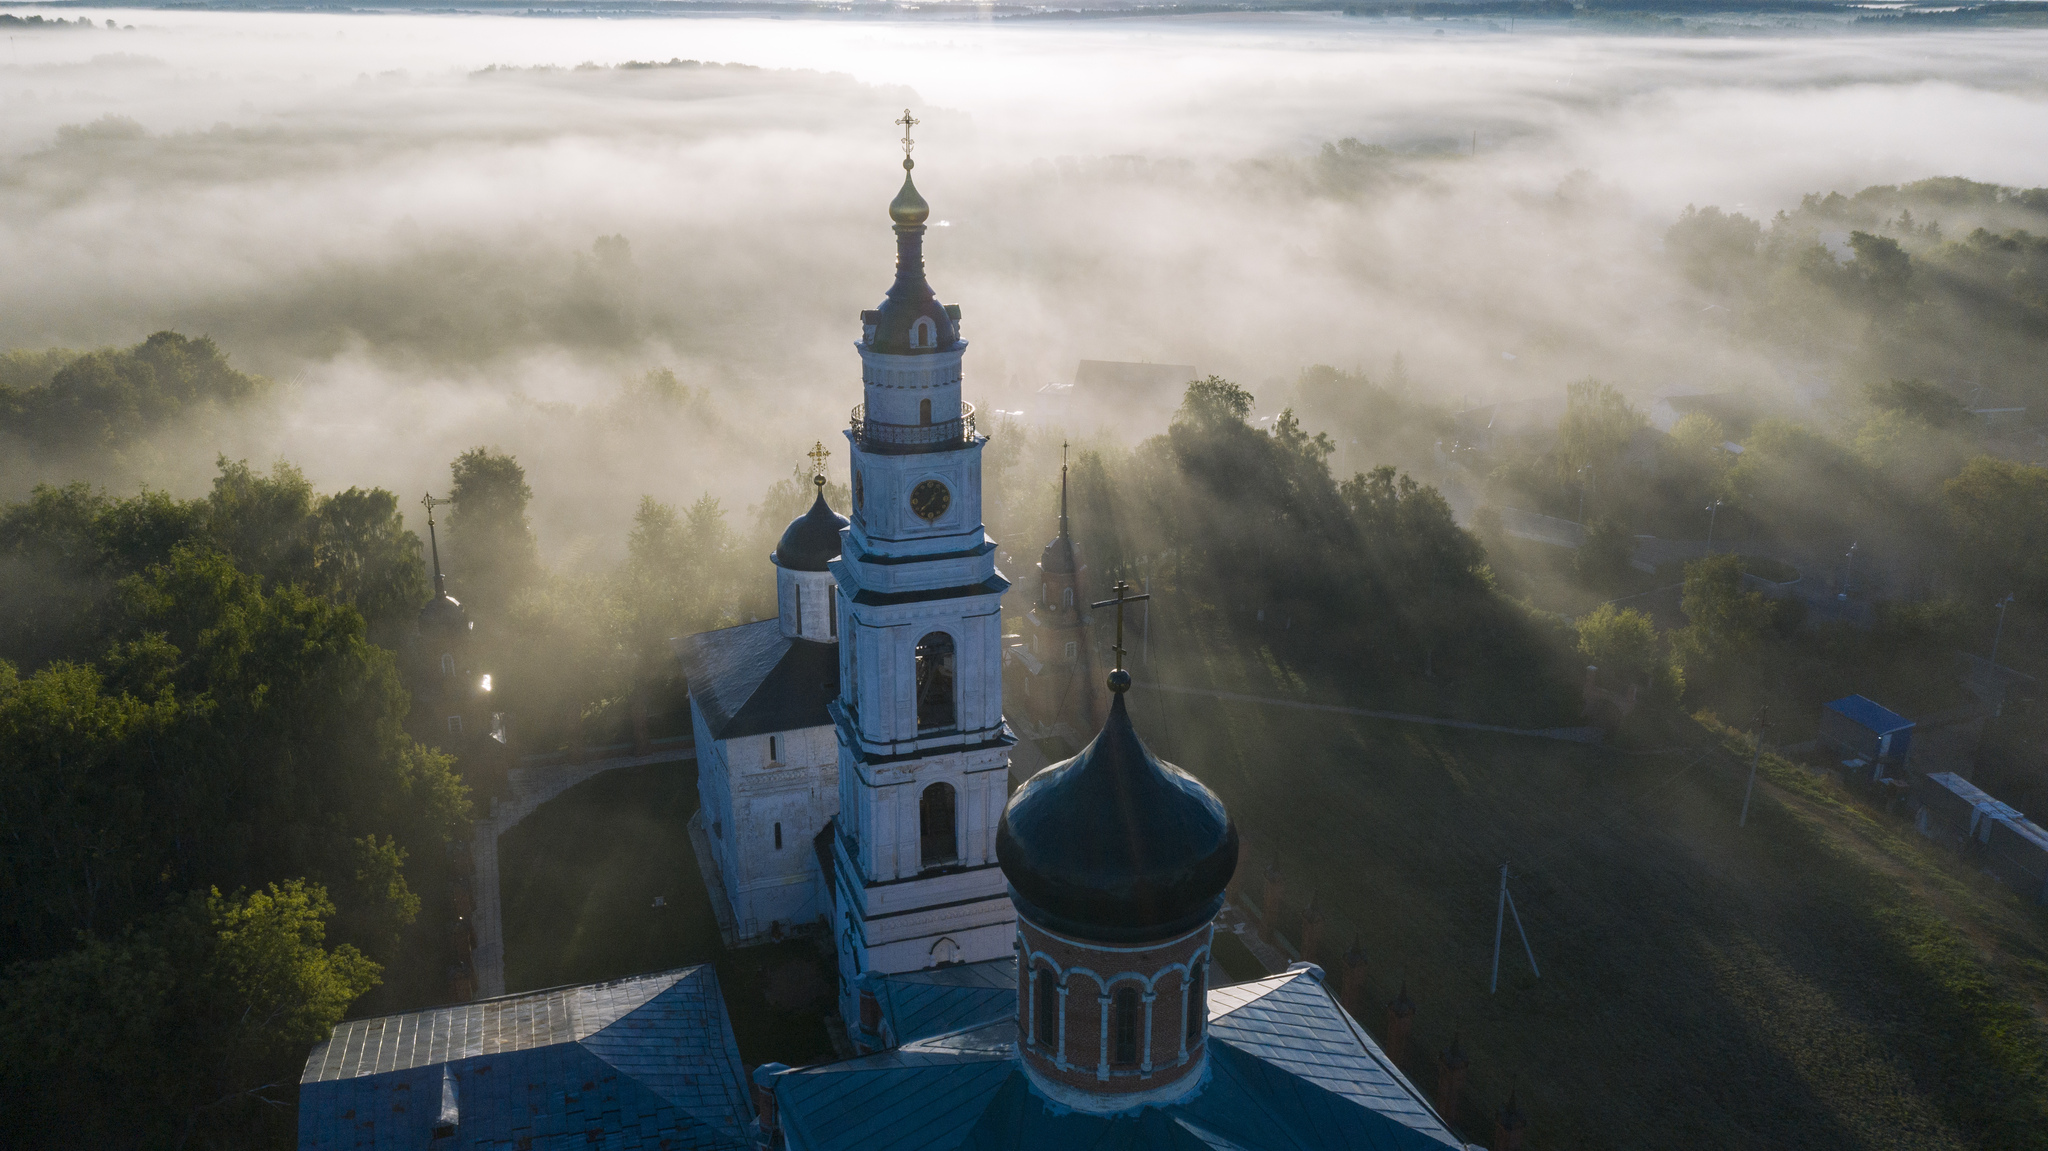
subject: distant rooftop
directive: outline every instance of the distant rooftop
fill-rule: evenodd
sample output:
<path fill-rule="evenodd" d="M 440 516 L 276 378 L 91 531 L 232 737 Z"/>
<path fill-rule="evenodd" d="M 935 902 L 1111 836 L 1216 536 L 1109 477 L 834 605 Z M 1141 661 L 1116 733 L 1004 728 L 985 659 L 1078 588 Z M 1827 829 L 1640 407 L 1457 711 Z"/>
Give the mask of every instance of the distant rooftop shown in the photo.
<path fill-rule="evenodd" d="M 1913 727 L 1914 722 L 1861 695 L 1854 695 L 1826 703 L 1825 708 L 1841 714 L 1875 734 L 1882 735 Z"/>

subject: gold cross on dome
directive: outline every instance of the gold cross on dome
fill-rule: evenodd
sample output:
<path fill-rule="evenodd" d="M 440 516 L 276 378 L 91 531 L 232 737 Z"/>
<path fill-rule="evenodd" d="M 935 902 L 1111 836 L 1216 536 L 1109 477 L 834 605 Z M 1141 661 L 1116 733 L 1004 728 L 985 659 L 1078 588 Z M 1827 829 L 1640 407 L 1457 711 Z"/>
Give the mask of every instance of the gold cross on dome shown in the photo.
<path fill-rule="evenodd" d="M 1112 649 L 1117 655 L 1116 670 L 1122 670 L 1126 649 L 1122 646 L 1124 614 L 1123 608 L 1125 604 L 1149 599 L 1149 593 L 1134 595 L 1127 595 L 1130 586 L 1125 580 L 1119 579 L 1112 589 L 1116 592 L 1116 598 L 1093 603 L 1089 607 L 1096 608 L 1115 606 L 1117 613 L 1117 623 L 1116 642 Z"/>
<path fill-rule="evenodd" d="M 812 450 L 807 453 L 813 464 L 815 473 L 823 474 L 825 466 L 825 461 L 832 453 L 823 447 L 822 441 L 816 441 Z"/>
<path fill-rule="evenodd" d="M 910 110 L 906 108 L 902 117 L 894 122 L 904 127 L 904 135 L 901 141 L 906 158 L 909 158 L 914 147 L 914 141 L 911 135 L 911 129 L 921 122 L 912 116 Z"/>

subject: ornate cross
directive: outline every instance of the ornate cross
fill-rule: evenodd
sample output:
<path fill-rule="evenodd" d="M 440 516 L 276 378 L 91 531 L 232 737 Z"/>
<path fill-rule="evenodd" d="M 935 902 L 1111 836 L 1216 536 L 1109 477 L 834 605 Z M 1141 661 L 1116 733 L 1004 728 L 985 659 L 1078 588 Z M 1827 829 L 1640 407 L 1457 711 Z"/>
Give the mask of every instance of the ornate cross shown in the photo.
<path fill-rule="evenodd" d="M 1090 608 L 1115 607 L 1117 624 L 1116 642 L 1112 650 L 1116 653 L 1117 659 L 1116 670 L 1122 670 L 1126 649 L 1122 646 L 1124 615 L 1123 609 L 1125 604 L 1149 599 L 1149 593 L 1134 595 L 1127 595 L 1130 586 L 1125 580 L 1119 579 L 1112 589 L 1117 593 L 1115 598 L 1090 604 Z"/>
<path fill-rule="evenodd" d="M 452 498 L 437 498 L 428 493 L 423 497 L 422 504 L 426 507 L 430 526 L 434 523 L 433 516 L 433 508 L 440 506 L 449 505 L 457 502 Z"/>
<path fill-rule="evenodd" d="M 915 145 L 911 135 L 911 129 L 921 122 L 912 116 L 910 110 L 906 108 L 902 117 L 894 122 L 897 124 L 903 126 L 905 133 L 901 141 L 906 158 L 908 160 Z"/>
<path fill-rule="evenodd" d="M 822 477 L 825 469 L 825 461 L 832 453 L 823 447 L 822 441 L 816 441 L 812 450 L 807 454 L 813 464 L 815 474 Z"/>

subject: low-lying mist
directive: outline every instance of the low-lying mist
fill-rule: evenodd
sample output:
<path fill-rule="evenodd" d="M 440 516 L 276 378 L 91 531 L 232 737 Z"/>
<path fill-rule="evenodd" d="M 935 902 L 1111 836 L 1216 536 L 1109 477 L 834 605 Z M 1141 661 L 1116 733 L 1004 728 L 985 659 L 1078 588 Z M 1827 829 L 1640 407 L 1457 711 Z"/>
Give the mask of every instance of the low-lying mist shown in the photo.
<path fill-rule="evenodd" d="M 1757 34 L 1731 38 L 1587 36 L 1544 26 L 1282 15 L 1073 22 L 700 19 L 621 20 L 84 11 L 97 27 L 15 33 L 0 72 L 0 348 L 129 346 L 161 328 L 211 337 L 236 366 L 278 383 L 230 414 L 174 421 L 120 459 L 15 460 L 0 470 L 10 500 L 41 480 L 203 491 L 220 457 L 294 461 L 317 488 L 443 489 L 451 457 L 481 443 L 514 453 L 528 470 L 543 557 L 571 570 L 615 561 L 641 495 L 685 505 L 707 491 L 738 512 L 840 428 L 859 395 L 852 339 L 893 275 L 885 207 L 898 182 L 895 117 L 916 114 L 918 184 L 934 209 L 927 268 L 942 299 L 963 305 L 970 401 L 1036 418 L 1041 385 L 1071 380 L 1080 358 L 1177 362 L 1242 382 L 1271 409 L 1306 364 L 1383 374 L 1399 353 L 1412 388 L 1446 404 L 1560 393 L 1566 381 L 1593 374 L 1631 395 L 1742 388 L 1806 404 L 1840 381 L 1838 348 L 1767 346 L 1732 337 L 1660 247 L 1688 203 L 1766 219 L 1808 194 L 1951 175 L 2018 187 L 2048 184 L 2048 101 L 2037 76 L 2048 33 Z M 695 397 L 651 413 L 633 398 L 664 367 Z M 1955 238 L 1977 223 L 1966 214 L 1938 223 Z"/>

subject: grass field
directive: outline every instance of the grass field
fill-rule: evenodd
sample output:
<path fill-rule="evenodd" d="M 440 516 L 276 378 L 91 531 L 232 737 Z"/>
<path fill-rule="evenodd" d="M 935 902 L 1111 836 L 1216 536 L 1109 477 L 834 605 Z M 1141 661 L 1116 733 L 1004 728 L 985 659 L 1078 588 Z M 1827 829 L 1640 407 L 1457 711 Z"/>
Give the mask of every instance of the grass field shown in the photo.
<path fill-rule="evenodd" d="M 1709 727 L 1683 722 L 1652 754 L 1432 728 L 1144 690 L 1131 693 L 1134 721 L 1153 746 L 1215 787 L 1252 843 L 1252 876 L 1277 858 L 1297 908 L 1312 894 L 1327 917 L 1319 961 L 1331 969 L 1356 934 L 1371 960 L 1373 1003 L 1385 1003 L 1404 980 L 1418 1005 L 1411 1071 L 1433 1088 L 1433 1055 L 1458 1033 L 1473 1065 L 1456 1120 L 1470 1138 L 1490 1138 L 1493 1111 L 1516 1091 L 1535 1147 L 1955 1148 L 2048 1146 L 2043 1004 L 2048 1002 L 2048 916 L 1885 817 L 1866 812 L 1801 769 L 1770 759 L 1746 830 L 1735 827 L 1748 756 Z M 1270 659 L 1191 642 L 1158 662 L 1162 680 L 1272 696 L 1311 691 Z M 1534 979 L 1509 924 L 1499 994 L 1488 994 L 1499 870 L 1504 861 L 1543 976 Z"/>
<path fill-rule="evenodd" d="M 814 944 L 798 941 L 726 952 L 688 839 L 687 822 L 698 806 L 694 762 L 620 769 L 595 777 L 545 804 L 500 839 L 507 988 L 513 991 L 602 980 L 703 962 L 715 962 L 744 1060 L 750 1065 L 773 1060 L 797 1065 L 833 1057 L 822 1016 L 832 1007 L 832 967 Z"/>

